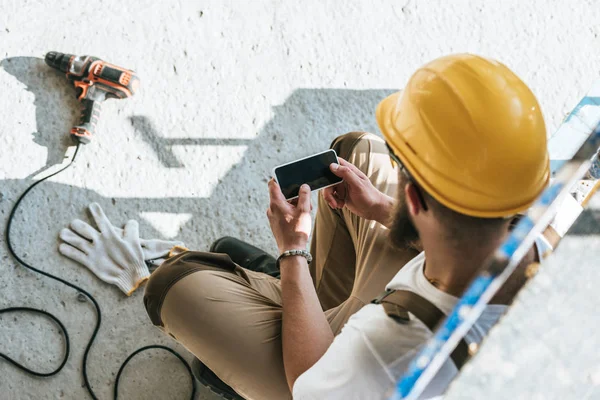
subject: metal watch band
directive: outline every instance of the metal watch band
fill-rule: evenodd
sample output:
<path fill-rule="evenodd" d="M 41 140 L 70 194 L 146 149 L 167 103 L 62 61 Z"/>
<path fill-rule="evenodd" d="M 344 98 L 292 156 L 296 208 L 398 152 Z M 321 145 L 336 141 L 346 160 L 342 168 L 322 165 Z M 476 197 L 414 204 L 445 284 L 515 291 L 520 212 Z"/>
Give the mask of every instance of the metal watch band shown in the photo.
<path fill-rule="evenodd" d="M 304 250 L 287 250 L 289 251 L 285 251 L 278 257 L 277 262 L 277 268 L 279 269 L 280 264 L 280 260 L 283 258 L 291 256 L 300 256 L 304 257 L 309 265 L 312 261 L 312 256 L 308 251 Z"/>

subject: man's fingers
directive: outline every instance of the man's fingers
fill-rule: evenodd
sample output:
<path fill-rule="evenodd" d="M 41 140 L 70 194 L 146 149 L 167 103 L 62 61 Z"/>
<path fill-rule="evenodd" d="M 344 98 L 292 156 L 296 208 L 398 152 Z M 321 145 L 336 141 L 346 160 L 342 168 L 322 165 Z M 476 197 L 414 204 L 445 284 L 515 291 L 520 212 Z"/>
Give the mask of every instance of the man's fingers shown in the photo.
<path fill-rule="evenodd" d="M 368 179 L 368 177 L 355 165 L 349 162 L 344 159 L 338 157 L 338 160 L 342 166 L 349 168 L 351 170 L 362 179 Z"/>
<path fill-rule="evenodd" d="M 361 184 L 361 178 L 348 166 L 332 163 L 330 166 L 330 170 L 337 176 L 342 178 L 347 184 L 354 186 Z"/>
<path fill-rule="evenodd" d="M 106 216 L 104 212 L 98 203 L 93 203 L 89 205 L 89 209 L 95 221 L 97 226 L 102 233 L 107 233 L 112 231 L 112 225 Z"/>
<path fill-rule="evenodd" d="M 337 203 L 333 195 L 334 190 L 332 186 L 327 188 L 323 189 L 322 194 L 323 198 L 328 205 L 332 208 L 337 208 Z"/>
<path fill-rule="evenodd" d="M 89 240 L 95 240 L 99 236 L 99 232 L 90 225 L 81 220 L 77 219 L 72 221 L 70 225 L 71 229 L 76 233 L 81 236 Z"/>
<path fill-rule="evenodd" d="M 287 204 L 286 200 L 281 190 L 281 189 L 277 183 L 274 179 L 271 179 L 268 184 L 269 192 L 270 199 L 271 205 L 276 205 L 280 206 L 285 203 L 286 204 Z"/>
<path fill-rule="evenodd" d="M 336 198 L 335 193 L 336 187 L 330 187 L 325 189 L 324 188 L 323 194 L 324 200 L 328 203 L 330 207 L 334 209 L 338 208 L 342 208 L 344 205 L 344 201 L 340 199 Z"/>
<path fill-rule="evenodd" d="M 300 187 L 297 207 L 298 209 L 305 212 L 310 212 L 311 208 L 311 191 L 309 185 L 305 184 L 304 184 Z"/>
<path fill-rule="evenodd" d="M 338 193 L 334 193 L 334 196 L 336 207 L 341 209 L 342 208 L 346 205 L 346 203 L 345 199 L 341 198 L 340 198 Z"/>

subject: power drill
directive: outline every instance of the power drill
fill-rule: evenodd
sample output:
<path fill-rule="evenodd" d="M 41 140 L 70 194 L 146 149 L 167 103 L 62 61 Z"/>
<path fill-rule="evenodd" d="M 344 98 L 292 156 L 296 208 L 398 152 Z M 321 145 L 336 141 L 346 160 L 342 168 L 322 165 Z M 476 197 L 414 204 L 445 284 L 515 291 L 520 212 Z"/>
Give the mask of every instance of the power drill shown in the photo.
<path fill-rule="evenodd" d="M 71 129 L 70 133 L 82 144 L 86 144 L 91 141 L 101 109 L 101 102 L 109 98 L 123 99 L 132 96 L 139 89 L 139 79 L 134 71 L 128 70 L 106 62 L 91 56 L 78 56 L 53 51 L 46 54 L 45 61 L 48 65 L 65 73 L 68 79 L 72 81 L 77 91 L 76 97 L 82 102 L 82 111 L 79 124 Z"/>

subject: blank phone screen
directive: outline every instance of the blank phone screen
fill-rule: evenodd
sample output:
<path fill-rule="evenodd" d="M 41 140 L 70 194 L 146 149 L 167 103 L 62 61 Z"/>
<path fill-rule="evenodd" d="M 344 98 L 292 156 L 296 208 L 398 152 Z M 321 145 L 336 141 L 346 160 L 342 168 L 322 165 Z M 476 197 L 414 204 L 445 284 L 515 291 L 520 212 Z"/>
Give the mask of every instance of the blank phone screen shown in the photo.
<path fill-rule="evenodd" d="M 277 180 L 286 199 L 294 198 L 298 196 L 300 186 L 305 183 L 309 185 L 312 191 L 341 182 L 342 179 L 333 174 L 328 166 L 332 163 L 337 163 L 337 159 L 334 151 L 329 151 L 285 165 L 276 168 L 275 173 Z"/>

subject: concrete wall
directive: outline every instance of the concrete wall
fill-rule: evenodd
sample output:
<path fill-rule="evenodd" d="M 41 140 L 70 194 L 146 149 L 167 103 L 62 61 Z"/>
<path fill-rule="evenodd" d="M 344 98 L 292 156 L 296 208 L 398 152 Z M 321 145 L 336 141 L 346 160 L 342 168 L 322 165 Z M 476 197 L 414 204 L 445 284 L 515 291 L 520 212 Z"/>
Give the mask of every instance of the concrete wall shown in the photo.
<path fill-rule="evenodd" d="M 141 303 L 141 291 L 127 298 L 57 252 L 57 233 L 74 218 L 87 218 L 85 207 L 92 201 L 99 202 L 116 225 L 137 218 L 143 237 L 178 238 L 193 248 L 204 249 L 220 235 L 235 235 L 268 249 L 275 249 L 264 213 L 267 197 L 266 182 L 274 165 L 324 149 L 336 135 L 352 130 L 377 130 L 373 115 L 377 102 L 392 90 L 402 87 L 416 67 L 436 57 L 453 52 L 473 52 L 502 60 L 528 83 L 540 100 L 551 133 L 598 75 L 600 62 L 600 3 L 593 1 L 280 1 L 113 1 L 91 2 L 0 0 L 0 220 L 3 231 L 11 207 L 25 187 L 64 157 L 70 144 L 67 133 L 77 117 L 79 106 L 63 77 L 46 67 L 41 58 L 50 50 L 97 56 L 137 71 L 143 80 L 139 94 L 126 101 L 106 101 L 95 141 L 84 148 L 75 167 L 33 191 L 16 217 L 13 235 L 16 249 L 30 263 L 84 286 L 100 301 L 104 322 L 90 357 L 90 380 L 101 398 L 109 398 L 115 374 L 126 356 L 141 345 L 159 343 L 186 351 L 150 326 Z M 82 350 L 92 331 L 95 316 L 90 304 L 78 302 L 75 291 L 24 270 L 9 257 L 4 243 L 0 248 L 0 306 L 27 305 L 52 311 L 64 321 L 71 334 L 72 354 L 63 373 L 51 379 L 33 379 L 0 361 L 0 391 L 4 399 L 86 398 L 80 374 Z M 62 357 L 59 333 L 51 324 L 38 317 L 14 315 L 0 317 L 0 350 L 39 370 L 50 370 Z M 126 370 L 121 390 L 122 398 L 183 399 L 190 386 L 184 369 L 169 355 L 157 352 L 141 356 Z M 452 389 L 454 398 L 465 398 L 467 390 L 479 399 L 491 387 L 499 398 L 508 398 L 522 389 L 526 394 L 549 380 L 515 380 L 526 375 L 516 358 L 513 377 L 497 378 L 499 365 L 484 350 Z M 572 337 L 560 330 L 525 368 L 530 373 L 538 366 L 542 372 L 554 372 L 548 366 L 570 353 L 573 357 L 560 363 L 572 379 L 552 382 L 563 387 L 581 386 L 582 369 L 595 349 L 589 344 L 585 351 L 572 351 L 586 335 Z M 547 316 L 553 309 L 534 307 L 508 319 L 489 341 L 500 358 L 517 356 L 521 337 L 532 332 L 523 325 L 535 314 L 543 331 L 555 326 Z M 585 314 L 576 306 L 595 296 L 591 282 L 599 277 L 592 267 L 573 287 L 567 276 L 577 275 L 576 266 L 552 271 L 571 274 L 554 276 L 547 291 L 566 301 L 574 323 Z M 563 249 L 591 249 L 589 239 L 576 238 Z M 543 297 L 523 296 L 523 304 L 538 304 Z M 589 386 L 598 385 L 597 371 Z M 474 366 L 486 364 L 485 374 Z M 204 391 L 198 398 L 211 398 Z"/>

